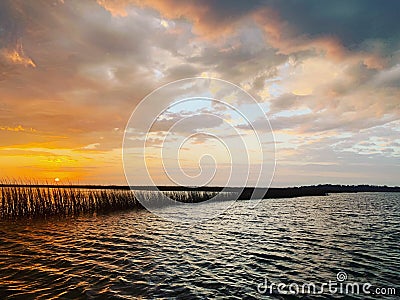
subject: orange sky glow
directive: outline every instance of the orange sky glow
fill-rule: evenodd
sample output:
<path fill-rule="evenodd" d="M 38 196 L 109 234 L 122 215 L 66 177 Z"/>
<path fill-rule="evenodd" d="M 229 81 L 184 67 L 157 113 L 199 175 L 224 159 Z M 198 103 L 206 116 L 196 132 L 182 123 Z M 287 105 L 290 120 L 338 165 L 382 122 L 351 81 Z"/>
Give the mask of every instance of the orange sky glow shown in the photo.
<path fill-rule="evenodd" d="M 276 170 L 272 185 L 281 186 L 326 183 L 377 184 L 398 185 L 400 176 L 400 44 L 397 19 L 390 11 L 399 11 L 387 4 L 387 14 L 374 15 L 375 7 L 355 1 L 351 7 L 343 7 L 342 1 L 330 3 L 324 8 L 310 1 L 302 6 L 294 2 L 258 1 L 235 2 L 223 1 L 134 0 L 60 1 L 7 1 L 0 3 L 0 175 L 3 181 L 24 181 L 70 183 L 93 184 L 126 184 L 122 159 L 122 147 L 124 132 L 131 113 L 145 96 L 164 84 L 187 77 L 215 77 L 234 83 L 253 96 L 264 110 L 274 131 L 276 152 Z M 162 125 L 174 120 L 192 108 L 184 108 L 168 113 L 151 135 L 151 155 L 148 160 L 149 172 L 163 184 L 170 184 L 163 177 L 159 154 L 161 139 L 166 130 Z M 202 151 L 215 147 L 204 137 L 198 137 L 186 146 L 196 150 L 182 152 L 183 165 L 191 175 L 196 174 Z M 221 160 L 221 179 L 227 170 L 227 156 L 219 149 L 215 156 Z M 226 132 L 222 124 L 209 122 L 206 126 L 213 132 Z M 238 128 L 245 129 L 232 114 L 218 110 Z M 136 185 L 143 184 L 141 174 L 135 174 Z M 210 108 L 193 106 L 194 113 Z"/>

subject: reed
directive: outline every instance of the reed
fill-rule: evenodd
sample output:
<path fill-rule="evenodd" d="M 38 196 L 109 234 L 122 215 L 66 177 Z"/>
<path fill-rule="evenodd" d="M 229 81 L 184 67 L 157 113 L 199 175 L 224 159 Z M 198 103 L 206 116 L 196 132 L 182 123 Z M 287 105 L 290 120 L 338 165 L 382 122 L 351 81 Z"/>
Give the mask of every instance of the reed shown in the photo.
<path fill-rule="evenodd" d="M 148 191 L 138 191 L 111 189 L 83 189 L 71 187 L 57 187 L 56 185 L 49 187 L 42 187 L 14 185 L 3 185 L 0 188 L 0 219 L 9 220 L 31 218 L 46 218 L 54 216 L 77 216 L 87 214 L 99 214 L 125 210 L 144 209 L 138 199 L 153 202 L 161 202 L 161 193 L 178 202 L 191 203 L 206 201 L 218 194 L 214 192 L 190 191 L 168 191 L 164 192 Z"/>

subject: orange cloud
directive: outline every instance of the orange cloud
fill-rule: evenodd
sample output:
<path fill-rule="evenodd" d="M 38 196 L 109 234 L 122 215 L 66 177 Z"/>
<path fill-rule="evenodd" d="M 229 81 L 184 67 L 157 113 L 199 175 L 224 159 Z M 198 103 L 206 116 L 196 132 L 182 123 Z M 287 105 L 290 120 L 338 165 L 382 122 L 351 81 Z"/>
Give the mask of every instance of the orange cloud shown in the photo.
<path fill-rule="evenodd" d="M 340 61 L 347 57 L 352 56 L 361 61 L 370 68 L 379 69 L 383 67 L 385 62 L 382 58 L 377 55 L 369 53 L 352 53 L 344 47 L 339 38 L 331 35 L 327 35 L 313 38 L 305 35 L 300 35 L 295 28 L 286 21 L 282 20 L 278 12 L 270 8 L 254 9 L 239 15 L 231 16 L 215 12 L 214 4 L 206 3 L 204 1 L 194 2 L 190 1 L 168 0 L 98 0 L 96 2 L 112 13 L 113 16 L 127 16 L 127 6 L 133 5 L 155 9 L 165 18 L 170 19 L 175 19 L 184 18 L 193 23 L 193 32 L 202 37 L 213 41 L 233 33 L 238 24 L 245 19 L 255 21 L 257 25 L 261 27 L 265 34 L 267 43 L 278 49 L 278 53 L 288 55 L 299 52 L 308 51 L 314 51 L 323 55 L 326 55 L 333 60 Z"/>
<path fill-rule="evenodd" d="M 215 40 L 217 38 L 233 32 L 235 25 L 239 20 L 240 18 L 233 19 L 229 18 L 216 17 L 212 7 L 204 3 L 188 1 L 170 0 L 124 0 L 120 1 L 116 0 L 97 0 L 97 3 L 102 6 L 114 16 L 127 16 L 127 8 L 130 4 L 157 10 L 162 16 L 168 19 L 177 19 L 184 18 L 193 23 L 193 29 L 194 33 L 203 37 L 203 38 Z"/>
<path fill-rule="evenodd" d="M 127 7 L 131 2 L 130 0 L 97 0 L 97 3 L 102 6 L 107 10 L 114 16 L 119 16 L 124 17 L 128 14 L 126 9 Z"/>
<path fill-rule="evenodd" d="M 21 132 L 19 131 L 26 132 L 24 131 L 36 132 L 36 130 L 32 128 L 26 129 L 20 125 L 19 125 L 15 127 L 4 126 L 0 126 L 0 130 L 2 131 L 6 131 Z"/>
<path fill-rule="evenodd" d="M 11 62 L 16 64 L 20 64 L 26 66 L 36 67 L 35 63 L 29 57 L 25 57 L 23 56 L 15 50 L 11 51 L 6 51 L 4 54 L 5 57 Z"/>
<path fill-rule="evenodd" d="M 13 64 L 23 65 L 27 67 L 36 67 L 36 65 L 31 58 L 25 55 L 24 52 L 21 41 L 20 43 L 19 41 L 14 49 L 3 49 L 1 54 L 6 60 L 7 61 Z"/>

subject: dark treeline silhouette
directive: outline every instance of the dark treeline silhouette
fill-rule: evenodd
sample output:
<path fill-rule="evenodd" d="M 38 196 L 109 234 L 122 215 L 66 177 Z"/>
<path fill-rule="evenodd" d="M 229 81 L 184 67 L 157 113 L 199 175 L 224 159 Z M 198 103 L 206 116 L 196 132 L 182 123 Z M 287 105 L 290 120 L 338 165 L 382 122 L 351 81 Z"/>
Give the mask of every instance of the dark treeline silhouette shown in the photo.
<path fill-rule="evenodd" d="M 264 193 L 266 189 L 259 189 L 257 190 L 253 187 L 247 187 L 243 188 L 235 187 L 224 188 L 220 187 L 197 187 L 199 188 L 182 187 L 160 186 L 159 189 L 163 191 L 185 191 L 198 190 L 212 192 L 219 192 L 223 190 L 226 192 L 241 192 L 239 199 L 243 200 L 250 199 L 253 193 L 255 192 L 256 198 L 261 198 L 265 199 L 274 198 L 289 198 L 307 196 L 324 196 L 331 193 L 346 193 L 369 192 L 400 192 L 400 187 L 377 186 L 367 185 L 342 185 L 322 184 L 324 185 L 303 186 L 297 187 L 275 188 L 270 188 Z M 143 189 L 144 187 L 134 187 Z"/>
<path fill-rule="evenodd" d="M 262 198 L 266 199 L 271 198 L 288 198 L 306 196 L 324 196 L 331 193 L 346 193 L 369 192 L 400 192 L 400 187 L 375 186 L 369 185 L 339 185 L 323 184 L 325 185 L 307 186 L 294 187 L 282 188 L 270 188 L 265 194 Z M 253 192 L 255 188 L 245 188 L 240 197 L 240 199 L 248 199 Z"/>

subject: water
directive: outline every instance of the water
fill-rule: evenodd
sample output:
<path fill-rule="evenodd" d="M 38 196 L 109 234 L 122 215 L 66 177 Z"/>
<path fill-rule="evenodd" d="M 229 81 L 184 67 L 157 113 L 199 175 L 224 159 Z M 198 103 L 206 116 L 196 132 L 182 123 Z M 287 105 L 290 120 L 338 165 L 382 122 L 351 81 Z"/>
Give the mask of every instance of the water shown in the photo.
<path fill-rule="evenodd" d="M 348 274 L 347 282 L 371 283 L 375 287 L 395 287 L 400 294 L 400 193 L 360 193 L 356 194 L 335 194 L 325 197 L 307 197 L 291 199 L 275 199 L 263 200 L 253 209 L 254 201 L 241 201 L 221 216 L 204 223 L 188 225 L 165 221 L 146 211 L 118 213 L 101 216 L 81 217 L 72 219 L 5 223 L 0 223 L 0 299 L 142 299 L 167 298 L 192 299 L 221 298 L 232 299 L 288 298 L 283 296 L 259 294 L 257 286 L 266 282 L 303 284 L 307 282 L 320 283 L 336 280 L 336 275 L 340 270 Z M 354 298 L 365 299 L 368 295 L 353 295 Z M 329 299 L 333 296 L 325 294 L 317 297 Z M 318 298 L 314 295 L 304 299 Z M 204 210 L 209 209 L 204 202 Z"/>

